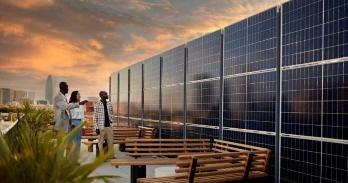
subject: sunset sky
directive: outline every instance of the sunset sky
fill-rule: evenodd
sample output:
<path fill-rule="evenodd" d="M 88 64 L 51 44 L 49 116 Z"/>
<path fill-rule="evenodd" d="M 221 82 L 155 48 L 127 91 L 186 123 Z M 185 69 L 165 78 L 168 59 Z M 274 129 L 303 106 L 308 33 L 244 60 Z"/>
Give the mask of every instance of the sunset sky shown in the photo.
<path fill-rule="evenodd" d="M 98 90 L 107 90 L 109 76 L 112 72 L 145 59 L 150 56 L 172 48 L 204 34 L 218 29 L 278 4 L 281 0 L 147 0 L 15 0 L 0 0 L 0 88 L 4 87 L 35 91 L 37 99 L 42 99 L 44 95 L 44 85 L 47 77 L 50 73 L 55 77 L 66 78 L 70 86 L 70 91 L 77 89 L 81 91 L 82 96 L 97 96 Z"/>

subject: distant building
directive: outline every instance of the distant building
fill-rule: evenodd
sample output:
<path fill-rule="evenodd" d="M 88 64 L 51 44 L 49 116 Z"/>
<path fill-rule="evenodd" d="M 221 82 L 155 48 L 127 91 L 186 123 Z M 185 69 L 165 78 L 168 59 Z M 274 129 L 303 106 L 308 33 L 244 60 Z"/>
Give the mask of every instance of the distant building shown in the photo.
<path fill-rule="evenodd" d="M 52 75 L 49 75 L 46 81 L 45 95 L 45 99 L 47 100 L 49 104 L 52 104 L 53 102 L 53 89 L 54 91 L 53 84 L 53 80 Z"/>
<path fill-rule="evenodd" d="M 26 98 L 27 94 L 27 92 L 25 91 L 17 90 L 13 90 L 13 101 L 19 102 Z"/>
<path fill-rule="evenodd" d="M 38 105 L 48 105 L 48 101 L 46 100 L 37 100 L 36 103 Z"/>
<path fill-rule="evenodd" d="M 35 98 L 35 92 L 29 91 L 26 93 L 26 98 L 34 102 Z"/>
<path fill-rule="evenodd" d="M 32 101 L 33 102 L 35 98 L 35 92 L 29 91 L 20 90 L 16 90 L 8 88 L 0 88 L 0 105 L 5 105 L 9 103 L 15 102 L 19 103 L 25 99 L 28 99 Z"/>

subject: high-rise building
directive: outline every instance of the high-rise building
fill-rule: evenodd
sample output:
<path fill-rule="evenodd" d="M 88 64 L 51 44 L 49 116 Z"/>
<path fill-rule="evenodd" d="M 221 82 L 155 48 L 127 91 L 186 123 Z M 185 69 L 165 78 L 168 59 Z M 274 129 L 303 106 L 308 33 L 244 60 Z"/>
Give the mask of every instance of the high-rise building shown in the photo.
<path fill-rule="evenodd" d="M 16 90 L 8 88 L 0 88 L 0 103 L 1 105 L 5 105 L 12 102 L 21 102 L 25 99 L 28 99 L 32 101 L 32 103 L 35 99 L 35 92 L 22 90 Z"/>
<path fill-rule="evenodd" d="M 14 93 L 10 91 L 12 90 L 8 88 L 0 88 L 1 97 L 0 101 L 1 99 L 1 104 L 3 105 L 7 104 L 12 101 L 13 101 L 13 96 L 11 99 L 11 93 Z"/>
<path fill-rule="evenodd" d="M 53 104 L 53 98 L 54 92 L 53 94 L 54 90 L 53 81 L 52 75 L 49 75 L 46 81 L 45 92 L 45 99 L 47 100 L 49 104 Z"/>
<path fill-rule="evenodd" d="M 292 0 L 191 41 L 165 52 L 113 73 L 110 77 L 111 100 L 115 107 L 116 116 L 120 122 L 125 121 L 132 125 L 142 125 L 160 128 L 160 138 L 213 138 L 266 147 L 272 150 L 268 173 L 274 177 L 275 182 L 325 182 L 348 183 L 348 35 L 348 0 Z"/>
<path fill-rule="evenodd" d="M 27 96 L 27 92 L 25 91 L 17 90 L 13 90 L 14 96 L 13 101 L 19 102 L 26 98 Z"/>
<path fill-rule="evenodd" d="M 26 98 L 34 102 L 35 100 L 35 92 L 31 91 L 27 91 L 26 94 Z"/>

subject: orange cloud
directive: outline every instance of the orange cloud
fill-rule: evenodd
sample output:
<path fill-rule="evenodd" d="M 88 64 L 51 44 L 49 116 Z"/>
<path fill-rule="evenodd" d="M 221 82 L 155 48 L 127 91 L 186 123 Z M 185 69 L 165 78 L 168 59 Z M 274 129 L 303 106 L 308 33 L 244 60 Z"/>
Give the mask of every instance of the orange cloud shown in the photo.
<path fill-rule="evenodd" d="M 126 52 L 131 53 L 142 50 L 147 54 L 145 55 L 156 53 L 164 49 L 167 49 L 170 44 L 174 38 L 172 34 L 161 34 L 157 35 L 152 39 L 147 39 L 142 36 L 134 34 L 131 35 L 131 39 L 128 43 L 124 44 L 123 49 Z"/>
<path fill-rule="evenodd" d="M 15 6 L 21 8 L 25 9 L 41 7 L 45 6 L 49 6 L 53 4 L 54 4 L 54 0 L 3 0 L 4 3 Z"/>
<path fill-rule="evenodd" d="M 55 2 L 54 0 L 3 0 L 0 5 L 3 5 L 0 14 L 6 21 L 0 21 L 0 44 L 6 44 L 0 50 L 4 54 L 0 56 L 0 72 L 20 75 L 24 72 L 37 76 L 39 80 L 44 81 L 48 74 L 71 79 L 74 83 L 74 87 L 86 94 L 97 94 L 97 90 L 106 90 L 108 86 L 107 80 L 110 74 L 128 65 L 133 64 L 186 42 L 194 38 L 216 30 L 268 8 L 276 4 L 274 0 L 256 1 L 241 1 L 233 0 L 209 1 L 190 7 L 194 3 L 182 1 L 185 10 L 176 9 L 173 1 L 150 2 L 141 0 L 90 1 Z"/>
<path fill-rule="evenodd" d="M 95 39 L 89 39 L 89 41 L 88 41 L 90 46 L 98 50 L 100 50 L 104 47 L 103 44 L 102 44 Z"/>
<path fill-rule="evenodd" d="M 23 35 L 24 31 L 24 27 L 19 24 L 17 24 L 9 22 L 0 22 L 0 33 L 4 35 L 3 36 L 7 37 L 10 36 L 19 36 Z"/>
<path fill-rule="evenodd" d="M 89 43 L 93 43 L 93 49 L 87 46 L 83 46 L 83 43 L 77 44 L 79 43 L 74 44 L 71 42 L 51 36 L 35 34 L 30 34 L 24 31 L 26 29 L 20 29 L 23 36 L 23 42 L 31 45 L 36 50 L 26 55 L 20 55 L 10 58 L 10 62 L 5 62 L 0 65 L 0 70 L 6 70 L 7 72 L 21 74 L 24 70 L 36 73 L 40 73 L 42 77 L 41 79 L 45 79 L 49 74 L 64 78 L 79 78 L 81 82 L 74 85 L 86 94 L 94 93 L 96 89 L 106 89 L 108 85 L 107 83 L 107 79 L 110 73 L 126 65 L 123 63 L 117 63 L 108 59 L 101 53 L 98 50 L 103 46 L 96 41 L 90 40 L 86 41 Z M 6 32 L 19 32 L 10 30 Z"/>

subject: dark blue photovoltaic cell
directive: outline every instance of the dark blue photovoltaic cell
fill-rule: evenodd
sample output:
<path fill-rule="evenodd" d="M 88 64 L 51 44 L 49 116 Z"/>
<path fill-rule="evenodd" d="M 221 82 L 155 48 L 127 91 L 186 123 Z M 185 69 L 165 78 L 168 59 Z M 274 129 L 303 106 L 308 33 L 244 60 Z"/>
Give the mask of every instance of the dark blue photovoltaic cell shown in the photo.
<path fill-rule="evenodd" d="M 315 66 L 313 67 L 308 67 L 283 71 L 282 84 L 282 128 L 281 126 L 282 133 L 287 133 L 292 134 L 314 136 L 321 136 L 321 102 L 322 94 L 321 90 L 322 86 L 322 70 L 321 66 Z"/>
<path fill-rule="evenodd" d="M 283 19 L 282 32 L 283 30 L 282 39 L 282 65 L 284 66 L 307 63 L 322 60 L 322 38 L 323 8 L 323 0 L 313 0 L 309 1 L 299 0 L 293 0 L 283 4 Z"/>
<path fill-rule="evenodd" d="M 142 107 L 141 103 L 142 87 L 142 66 L 141 62 L 130 67 L 130 113 L 130 117 L 135 118 L 141 118 L 141 113 Z"/>
<path fill-rule="evenodd" d="M 246 133 L 242 132 L 234 131 L 224 130 L 223 133 L 223 140 L 233 141 L 233 142 L 245 144 L 246 142 Z"/>
<path fill-rule="evenodd" d="M 148 119 L 157 120 L 159 119 L 159 95 L 160 89 L 159 91 L 160 83 L 160 57 L 158 56 L 154 56 L 144 61 L 144 119 Z M 159 125 L 157 124 L 152 124 L 156 122 L 145 122 L 146 126 L 150 126 Z"/>
<path fill-rule="evenodd" d="M 162 88 L 162 118 L 161 116 L 162 121 L 166 121 L 167 122 L 162 124 L 162 134 L 164 133 L 168 138 L 170 137 L 174 138 L 175 137 L 183 137 L 183 126 L 181 125 L 176 125 L 172 123 L 175 122 L 179 122 L 183 123 L 184 119 L 184 114 L 183 110 L 184 104 L 184 92 L 183 85 L 178 85 L 174 86 L 166 87 Z"/>
<path fill-rule="evenodd" d="M 292 182 L 303 182 L 303 183 L 307 182 L 309 183 L 320 182 L 320 175 L 321 153 L 321 142 L 317 141 L 306 140 L 289 138 L 285 138 L 283 137 L 281 141 L 281 182 L 289 183 Z"/>
<path fill-rule="evenodd" d="M 217 139 L 219 138 L 219 134 L 218 129 L 203 128 L 199 127 L 187 126 L 187 138 L 209 139 L 212 138 Z"/>
<path fill-rule="evenodd" d="M 348 1 L 344 0 L 324 0 L 324 59 L 330 59 L 344 57 L 348 57 Z"/>
<path fill-rule="evenodd" d="M 275 132 L 275 120 L 276 88 L 276 72 L 268 72 L 266 73 L 258 74 L 254 74 L 247 77 L 247 110 L 246 112 L 247 118 L 246 129 Z"/>
<path fill-rule="evenodd" d="M 191 81 L 212 78 L 221 76 L 219 71 L 220 69 L 221 45 L 221 30 L 214 32 L 200 38 L 194 40 L 187 43 L 188 53 L 189 51 L 187 65 L 188 69 L 187 76 L 187 81 Z"/>
<path fill-rule="evenodd" d="M 183 138 L 183 125 L 179 125 L 171 123 L 162 123 L 162 131 L 161 129 L 162 138 Z"/>
<path fill-rule="evenodd" d="M 162 58 L 162 65 L 163 69 L 162 80 L 162 114 L 161 118 L 162 124 L 162 138 L 183 138 L 183 126 L 172 123 L 175 122 L 179 122 L 183 123 L 184 119 L 184 82 L 184 75 L 185 53 L 185 45 L 182 45 L 167 51 L 161 54 Z"/>
<path fill-rule="evenodd" d="M 158 56 L 154 56 L 144 61 L 144 89 L 157 87 L 158 89 L 159 87 L 160 83 L 160 57 Z"/>
<path fill-rule="evenodd" d="M 148 59 L 143 62 L 119 71 L 119 83 L 117 83 L 117 73 L 110 75 L 110 97 L 114 107 L 118 94 L 119 100 L 120 121 L 127 121 L 128 107 L 127 102 L 130 101 L 130 121 L 133 126 L 140 125 L 141 103 L 141 63 L 144 67 L 144 125 L 161 129 L 161 138 L 183 138 L 185 133 L 188 138 L 219 138 L 221 133 L 219 126 L 223 127 L 223 139 L 235 142 L 269 148 L 272 151 L 267 172 L 272 180 L 275 172 L 275 137 L 275 129 L 277 106 L 277 96 L 280 95 L 281 108 L 280 112 L 281 140 L 279 148 L 280 152 L 280 183 L 298 183 L 348 183 L 348 145 L 344 142 L 348 140 L 348 60 L 348 0 L 291 0 L 277 8 L 272 8 L 217 31 L 196 39 Z M 185 49 L 187 49 L 187 82 L 184 81 L 185 71 Z M 160 87 L 160 60 L 162 56 L 162 84 Z M 223 92 L 220 91 L 221 74 L 223 74 Z M 162 111 L 160 111 L 160 91 L 162 91 Z M 185 115 L 184 106 L 185 92 L 187 110 Z M 221 104 L 223 107 L 223 116 L 219 116 Z M 223 54 L 223 73 L 220 69 Z M 277 68 L 278 60 L 281 64 L 281 69 Z M 280 15 L 282 25 L 278 24 Z M 281 94 L 276 93 L 279 86 Z M 128 78 L 128 69 L 130 69 L 130 78 Z M 117 84 L 119 84 L 119 93 L 117 93 Z M 277 81 L 278 73 L 282 76 Z M 131 85 L 128 91 L 128 81 Z M 281 58 L 276 57 L 279 52 Z M 186 119 L 186 126 L 182 126 Z M 219 124 L 222 118 L 223 123 Z"/>
<path fill-rule="evenodd" d="M 150 88 L 152 89 L 148 89 L 144 90 L 144 117 L 145 119 L 149 119 L 158 120 L 159 118 L 159 88 Z"/>
<path fill-rule="evenodd" d="M 344 139 L 348 140 L 348 62 L 343 63 L 338 63 L 334 64 L 324 65 L 323 86 L 323 137 L 339 139 Z"/>
<path fill-rule="evenodd" d="M 229 26 L 224 29 L 224 75 L 230 75 L 235 74 L 242 73 L 246 72 L 247 60 L 247 53 L 248 45 L 247 38 L 248 34 L 247 29 L 247 20 L 243 20 L 239 22 Z"/>
<path fill-rule="evenodd" d="M 328 143 L 324 142 L 323 144 L 322 157 L 322 183 L 340 182 L 344 183 L 348 182 L 348 172 L 347 174 L 348 166 L 348 145 L 332 143 Z"/>
<path fill-rule="evenodd" d="M 248 48 L 247 57 L 248 67 L 247 69 L 249 72 L 254 71 L 268 69 L 276 67 L 277 49 L 277 9 L 273 8 L 248 18 L 248 30 L 247 28 L 248 36 L 247 38 L 248 42 Z"/>
<path fill-rule="evenodd" d="M 119 92 L 119 116 L 129 117 L 128 116 L 128 77 L 128 69 L 124 69 L 119 72 Z"/>
<path fill-rule="evenodd" d="M 198 83 L 192 83 L 187 85 L 187 122 L 189 123 L 209 125 L 215 126 L 219 126 L 219 80 L 209 81 Z"/>
<path fill-rule="evenodd" d="M 165 53 L 161 54 L 161 55 L 163 59 L 163 67 L 162 84 L 163 86 L 173 84 L 180 83 L 184 83 L 184 72 L 185 52 L 185 45 L 182 45 L 165 52 Z"/>
<path fill-rule="evenodd" d="M 112 104 L 113 110 L 113 115 L 118 115 L 117 112 L 117 104 L 118 88 L 118 74 L 117 72 L 112 74 L 111 73 L 110 94 L 110 100 Z"/>
<path fill-rule="evenodd" d="M 162 88 L 162 117 L 161 119 L 165 121 L 182 122 L 184 121 L 183 106 L 184 108 L 184 94 L 183 96 L 184 90 L 183 85 L 178 85 L 174 86 L 170 86 Z"/>
<path fill-rule="evenodd" d="M 224 79 L 224 127 L 228 127 L 239 128 L 243 129 L 246 128 L 246 109 L 247 105 L 246 100 L 246 76 L 239 76 L 241 77 L 237 77 Z"/>

